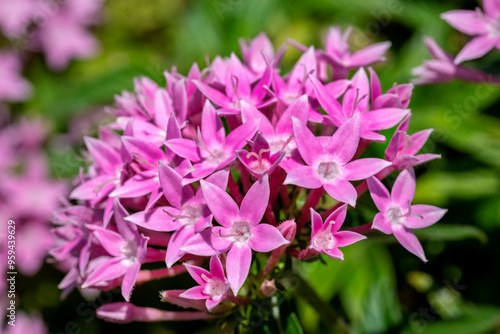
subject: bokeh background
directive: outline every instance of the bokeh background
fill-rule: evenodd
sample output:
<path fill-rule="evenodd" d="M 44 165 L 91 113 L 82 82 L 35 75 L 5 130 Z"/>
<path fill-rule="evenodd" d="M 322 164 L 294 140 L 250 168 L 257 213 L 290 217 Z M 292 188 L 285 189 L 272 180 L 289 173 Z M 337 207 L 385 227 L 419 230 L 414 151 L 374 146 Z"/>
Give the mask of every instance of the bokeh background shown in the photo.
<path fill-rule="evenodd" d="M 500 88 L 492 85 L 453 82 L 448 84 L 415 87 L 410 107 L 413 113 L 410 133 L 427 128 L 436 129 L 424 151 L 442 154 L 442 159 L 417 168 L 417 193 L 414 203 L 424 203 L 448 208 L 449 212 L 436 226 L 419 232 L 429 262 L 425 264 L 396 243 L 394 238 L 376 236 L 347 249 L 345 264 L 334 261 L 301 264 L 302 273 L 319 295 L 349 321 L 355 333 L 500 333 L 500 92 Z M 207 58 L 239 54 L 239 38 L 252 38 L 262 31 L 266 32 L 277 48 L 290 37 L 303 44 L 323 47 L 322 41 L 330 25 L 355 26 L 350 42 L 354 50 L 374 42 L 389 40 L 393 43 L 385 62 L 375 66 L 385 90 L 397 83 L 412 81 L 411 69 L 430 57 L 421 41 L 423 36 L 432 36 L 447 51 L 456 54 L 467 41 L 467 37 L 454 30 L 438 17 L 441 12 L 457 8 L 472 9 L 479 5 L 476 1 L 392 0 L 327 0 L 307 1 L 263 0 L 147 0 L 106 0 L 98 22 L 91 30 L 100 43 L 100 52 L 94 59 L 74 62 L 62 72 L 51 72 L 40 53 L 28 53 L 23 74 L 34 86 L 33 98 L 25 102 L 2 105 L 9 109 L 13 120 L 23 117 L 41 117 L 51 130 L 46 146 L 52 177 L 70 182 L 85 163 L 82 137 L 96 134 L 96 127 L 107 119 L 103 106 L 113 105 L 113 96 L 124 90 L 133 90 L 133 77 L 146 76 L 164 85 L 163 71 L 176 66 L 180 73 L 186 73 L 193 61 L 205 68 Z M 46 263 L 36 276 L 18 277 L 17 286 L 21 310 L 42 315 L 50 333 L 189 333 L 211 333 L 221 329 L 217 322 L 170 323 L 115 325 L 96 319 L 93 310 L 112 299 L 120 300 L 118 294 L 106 293 L 96 300 L 86 300 L 75 290 L 62 302 L 57 285 L 64 275 Z M 302 291 L 297 289 L 298 298 L 290 298 L 282 308 L 295 315 L 305 333 L 326 333 L 328 319 L 300 298 Z M 134 304 L 161 307 L 157 291 L 173 286 L 180 288 L 189 275 L 149 283 L 134 290 Z M 499 76 L 500 51 L 496 50 L 470 65 Z M 366 222 L 375 214 L 366 195 L 360 199 L 355 220 Z M 300 52 L 290 47 L 282 61 L 285 72 L 299 58 Z M 255 333 L 273 332 L 272 319 L 266 320 L 254 328 Z M 377 143 L 373 149 L 382 157 L 386 145 Z M 2 45 L 9 48 L 9 40 L 1 40 Z M 266 317 L 272 318 L 268 311 L 262 310 Z"/>

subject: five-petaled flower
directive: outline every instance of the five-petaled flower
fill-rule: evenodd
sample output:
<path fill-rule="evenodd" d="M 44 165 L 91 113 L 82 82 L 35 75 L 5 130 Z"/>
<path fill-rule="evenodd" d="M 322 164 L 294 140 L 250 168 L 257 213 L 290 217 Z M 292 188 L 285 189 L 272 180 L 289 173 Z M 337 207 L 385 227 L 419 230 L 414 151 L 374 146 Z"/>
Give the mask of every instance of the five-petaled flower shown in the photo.
<path fill-rule="evenodd" d="M 393 234 L 402 246 L 425 262 L 427 261 L 424 254 L 423 248 L 417 238 L 410 229 L 418 229 L 427 227 L 437 222 L 448 210 L 428 205 L 411 205 L 415 192 L 415 175 L 412 167 L 402 171 L 396 180 L 390 194 L 383 184 L 377 178 L 372 177 L 367 180 L 371 196 L 377 207 L 380 211 L 375 217 L 373 221 L 372 228 L 377 229 L 386 234 Z"/>

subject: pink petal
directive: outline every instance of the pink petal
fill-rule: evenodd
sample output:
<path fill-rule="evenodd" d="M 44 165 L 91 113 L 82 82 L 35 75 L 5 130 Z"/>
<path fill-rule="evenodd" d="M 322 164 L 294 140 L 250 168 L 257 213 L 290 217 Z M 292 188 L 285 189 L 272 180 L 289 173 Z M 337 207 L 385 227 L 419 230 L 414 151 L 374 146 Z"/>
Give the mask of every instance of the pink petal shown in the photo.
<path fill-rule="evenodd" d="M 321 146 L 319 142 L 311 131 L 296 117 L 292 117 L 295 139 L 299 151 L 301 156 L 308 165 L 313 165 L 317 156 L 322 153 Z"/>
<path fill-rule="evenodd" d="M 326 88 L 326 86 L 323 86 L 319 80 L 313 76 L 309 76 L 309 79 L 311 82 L 317 97 L 318 101 L 321 106 L 327 113 L 330 116 L 333 123 L 338 126 L 338 125 L 342 124 L 342 120 L 346 117 L 343 114 L 342 106 L 340 104 L 330 92 Z"/>
<path fill-rule="evenodd" d="M 262 118 L 258 129 L 266 138 L 274 136 L 274 127 L 264 114 L 258 110 L 255 106 L 247 102 L 242 100 L 240 101 L 241 109 L 241 116 L 244 123 L 248 122 L 252 120 Z"/>
<path fill-rule="evenodd" d="M 231 102 L 226 95 L 216 89 L 213 88 L 197 80 L 192 81 L 196 86 L 202 93 L 204 95 L 211 101 L 217 105 L 221 107 L 225 107 L 228 108 L 232 107 L 232 103 Z"/>
<path fill-rule="evenodd" d="M 207 299 L 205 304 L 208 311 L 210 312 L 219 304 L 223 301 L 223 298 L 215 300 L 209 299 Z"/>
<path fill-rule="evenodd" d="M 121 263 L 123 259 L 114 257 L 109 260 L 103 264 L 95 270 L 90 274 L 82 285 L 82 288 L 90 287 L 98 283 L 109 281 L 124 275 L 128 268 Z"/>
<path fill-rule="evenodd" d="M 385 216 L 382 212 L 380 212 L 375 215 L 372 225 L 371 229 L 376 229 L 384 233 L 385 234 L 392 234 L 392 224 L 388 221 L 387 220 Z"/>
<path fill-rule="evenodd" d="M 255 226 L 261 221 L 267 207 L 269 199 L 270 193 L 269 183 L 267 174 L 253 184 L 243 199 L 241 205 L 239 214 L 241 218 L 247 221 L 251 226 Z"/>
<path fill-rule="evenodd" d="M 184 265 L 194 280 L 200 285 L 205 286 L 206 282 L 203 278 L 203 276 L 206 276 L 207 278 L 211 278 L 212 276 L 206 269 L 196 266 L 185 263 L 184 264 Z"/>
<path fill-rule="evenodd" d="M 84 141 L 89 152 L 92 157 L 92 159 L 96 164 L 100 168 L 104 171 L 110 174 L 115 174 L 115 169 L 121 165 L 121 159 L 119 153 L 106 143 L 98 139 L 93 138 L 89 137 L 85 137 Z"/>
<path fill-rule="evenodd" d="M 128 269 L 124 276 L 122 283 L 121 289 L 122 295 L 127 302 L 129 302 L 133 287 L 134 287 L 141 265 L 141 263 L 134 263 L 134 265 Z"/>
<path fill-rule="evenodd" d="M 494 19 L 494 18 L 498 18 L 500 15 L 500 1 L 498 0 L 483 0 L 482 2 L 484 10 L 487 16 Z"/>
<path fill-rule="evenodd" d="M 302 124 L 307 124 L 309 106 L 308 99 L 307 95 L 303 95 L 294 101 L 285 111 L 281 116 L 278 121 L 276 125 L 275 131 L 277 135 L 281 135 L 284 137 L 288 137 L 293 134 L 293 127 L 292 116 L 297 118 Z"/>
<path fill-rule="evenodd" d="M 454 61 L 455 64 L 459 64 L 465 61 L 479 58 L 483 56 L 487 53 L 494 47 L 498 39 L 487 36 L 480 36 L 473 39 L 467 44 L 463 48 L 456 57 Z"/>
<path fill-rule="evenodd" d="M 293 92 L 298 92 L 301 86 L 301 82 L 311 73 L 316 70 L 316 59 L 315 54 L 314 47 L 310 47 L 299 59 L 292 70 L 289 77 L 288 82 L 288 88 Z"/>
<path fill-rule="evenodd" d="M 384 60 L 383 55 L 387 52 L 391 45 L 391 42 L 383 42 L 379 43 L 376 43 L 368 46 L 352 54 L 349 60 L 349 65 L 352 67 L 368 66 L 380 61 Z"/>
<path fill-rule="evenodd" d="M 222 122 L 212 104 L 207 100 L 206 101 L 202 113 L 202 121 L 201 132 L 204 143 L 206 144 L 208 148 L 219 146 L 222 144 L 225 138 L 225 131 Z"/>
<path fill-rule="evenodd" d="M 126 243 L 121 235 L 115 232 L 101 228 L 96 227 L 93 232 L 96 237 L 104 248 L 105 248 L 108 253 L 114 256 L 121 256 L 121 246 Z"/>
<path fill-rule="evenodd" d="M 201 179 L 201 188 L 206 201 L 207 205 L 214 216 L 218 223 L 224 226 L 229 228 L 234 220 L 238 218 L 239 214 L 239 209 L 237 205 L 230 195 L 215 185 L 205 181 Z"/>
<path fill-rule="evenodd" d="M 182 177 L 174 170 L 169 166 L 161 162 L 160 161 L 158 169 L 159 181 L 165 197 L 171 205 L 179 209 L 182 209 L 183 204 L 194 198 L 194 193 L 190 185 L 182 186 Z"/>
<path fill-rule="evenodd" d="M 357 193 L 353 185 L 347 181 L 343 180 L 337 180 L 332 183 L 326 183 L 323 185 L 326 192 L 333 198 L 338 201 L 346 203 L 354 207 L 356 203 Z"/>
<path fill-rule="evenodd" d="M 426 129 L 428 130 L 423 130 L 416 133 L 410 136 L 412 141 L 411 147 L 404 153 L 412 155 L 416 154 L 423 146 L 424 146 L 430 135 L 433 131 L 433 129 Z"/>
<path fill-rule="evenodd" d="M 425 257 L 423 249 L 420 243 L 415 235 L 410 230 L 403 226 L 399 225 L 393 229 L 393 233 L 396 238 L 402 246 L 425 262 L 427 262 L 427 259 Z"/>
<path fill-rule="evenodd" d="M 277 228 L 268 224 L 260 224 L 252 228 L 252 237 L 249 241 L 249 244 L 252 249 L 258 252 L 268 252 L 289 243 L 282 235 Z"/>
<path fill-rule="evenodd" d="M 374 175 L 392 164 L 391 162 L 382 159 L 372 158 L 365 158 L 352 161 L 343 167 L 343 178 L 350 181 L 357 180 L 363 180 L 369 177 Z"/>
<path fill-rule="evenodd" d="M 369 70 L 370 76 L 370 83 L 371 97 L 372 101 L 373 101 L 379 97 L 382 93 L 381 85 L 378 76 L 374 70 L 371 67 L 367 70 Z"/>
<path fill-rule="evenodd" d="M 367 178 L 368 187 L 372 198 L 376 206 L 381 212 L 385 212 L 386 208 L 390 205 L 391 201 L 390 195 L 386 187 L 382 183 L 381 181 L 374 177 Z"/>
<path fill-rule="evenodd" d="M 212 174 L 212 175 L 206 178 L 206 181 L 215 185 L 221 189 L 226 190 L 228 182 L 228 178 L 230 170 L 229 169 L 225 169 Z"/>
<path fill-rule="evenodd" d="M 248 275 L 251 263 L 252 257 L 252 250 L 248 245 L 244 244 L 239 246 L 235 245 L 230 249 L 227 255 L 226 267 L 227 277 L 231 288 L 235 296 L 237 295 L 241 287 L 244 283 Z"/>
<path fill-rule="evenodd" d="M 115 182 L 110 182 L 115 179 L 115 175 L 101 175 L 93 178 L 81 184 L 72 191 L 69 197 L 73 199 L 84 200 L 92 200 L 101 198 L 105 196 L 115 188 Z"/>
<path fill-rule="evenodd" d="M 154 99 L 154 117 L 155 123 L 161 127 L 161 128 L 166 129 L 170 115 L 173 114 L 174 109 L 172 100 L 168 92 L 164 89 L 158 89 L 155 94 Z"/>
<path fill-rule="evenodd" d="M 204 293 L 205 286 L 196 286 L 194 287 L 189 289 L 185 291 L 181 294 L 179 296 L 183 298 L 196 300 L 200 300 L 207 299 L 207 297 Z M 206 283 L 205 281 L 204 284 Z"/>
<path fill-rule="evenodd" d="M 210 271 L 213 276 L 223 281 L 227 280 L 226 279 L 224 274 L 224 270 L 221 262 L 218 256 L 216 255 L 211 257 L 210 262 Z"/>
<path fill-rule="evenodd" d="M 350 161 L 353 157 L 359 144 L 360 132 L 360 118 L 358 112 L 352 117 L 339 127 L 330 139 L 325 151 L 333 156 L 338 163 L 343 165 Z"/>
<path fill-rule="evenodd" d="M 333 248 L 333 249 L 325 251 L 324 252 L 325 254 L 334 259 L 341 260 L 339 261 L 344 261 L 344 256 L 342 252 L 337 248 Z"/>
<path fill-rule="evenodd" d="M 236 55 L 232 53 L 229 60 L 228 65 L 229 65 L 226 72 L 225 84 L 226 86 L 226 95 L 230 98 L 234 98 L 249 99 L 251 90 L 250 84 L 246 70 L 243 66 L 241 62 Z M 237 85 L 233 84 L 237 82 Z M 233 89 L 236 88 L 236 91 Z"/>
<path fill-rule="evenodd" d="M 234 151 L 243 148 L 246 144 L 247 140 L 249 140 L 253 137 L 259 126 L 261 119 L 253 119 L 246 122 L 235 129 L 227 136 L 225 141 L 223 145 L 224 149 L 231 153 L 234 158 Z"/>
<path fill-rule="evenodd" d="M 109 197 L 126 198 L 135 198 L 143 196 L 151 193 L 153 189 L 157 188 L 159 182 L 153 177 L 146 177 L 145 175 L 137 174 L 131 178 L 126 181 L 123 185 L 119 186 L 109 194 Z"/>
<path fill-rule="evenodd" d="M 402 120 L 410 111 L 406 109 L 392 108 L 384 108 L 368 112 L 362 115 L 362 121 L 363 126 L 370 130 L 379 130 L 388 129 L 392 127 Z"/>
<path fill-rule="evenodd" d="M 359 241 L 366 239 L 366 236 L 365 236 L 361 234 L 350 231 L 343 231 L 339 232 L 336 232 L 334 236 L 336 243 L 335 242 L 336 247 L 342 247 L 347 246 Z"/>
<path fill-rule="evenodd" d="M 202 159 L 199 148 L 195 141 L 181 138 L 171 139 L 165 142 L 166 147 L 168 148 L 178 155 L 182 157 L 190 160 L 194 162 L 198 162 Z"/>
<path fill-rule="evenodd" d="M 352 84 L 351 80 L 344 79 L 340 79 L 329 83 L 325 85 L 325 89 L 331 94 L 333 98 L 337 99 L 344 94 L 348 87 Z"/>
<path fill-rule="evenodd" d="M 329 215 L 325 221 L 325 227 L 331 222 L 333 221 L 334 223 L 332 227 L 331 232 L 334 233 L 338 231 L 341 227 L 342 226 L 346 216 L 347 210 L 347 204 L 345 204 L 339 207 L 339 208 Z"/>
<path fill-rule="evenodd" d="M 183 227 L 174 232 L 171 237 L 169 241 L 165 259 L 167 267 L 169 268 L 182 257 L 185 253 L 185 251 L 182 251 L 181 248 L 190 238 L 194 236 L 195 232 L 193 227 L 182 226 Z"/>
<path fill-rule="evenodd" d="M 352 79 L 352 86 L 345 92 L 343 100 L 343 106 L 344 110 L 347 115 L 352 116 L 356 110 L 362 112 L 366 110 L 368 106 L 370 89 L 369 80 L 364 68 L 360 68 L 355 74 Z"/>
<path fill-rule="evenodd" d="M 141 160 L 145 160 L 155 165 L 161 160 L 165 160 L 165 153 L 159 148 L 149 142 L 142 139 L 127 136 L 123 136 L 122 141 L 125 148 L 130 154 L 131 156 L 139 158 Z M 151 168 L 150 166 L 146 165 L 144 166 Z M 140 162 L 140 164 L 145 165 Z"/>
<path fill-rule="evenodd" d="M 182 213 L 182 211 L 178 209 L 170 207 L 164 206 L 166 207 L 160 207 L 154 208 L 147 214 L 143 211 L 133 214 L 125 218 L 125 220 L 129 221 L 148 230 L 166 232 L 174 231 L 183 226 L 181 220 L 174 221 L 174 218 L 167 214 L 165 211 L 169 212 L 172 215 L 178 215 Z"/>
<path fill-rule="evenodd" d="M 312 236 L 316 235 L 321 229 L 323 226 L 323 221 L 320 215 L 312 208 L 310 208 L 311 216 L 312 232 Z"/>
<path fill-rule="evenodd" d="M 402 171 L 398 176 L 394 184 L 392 189 L 391 196 L 392 201 L 398 204 L 402 207 L 407 207 L 408 205 L 413 199 L 415 195 L 415 190 L 416 182 L 414 173 L 413 168 L 409 168 Z"/>
<path fill-rule="evenodd" d="M 321 187 L 323 183 L 322 179 L 318 176 L 316 172 L 312 167 L 306 166 L 301 166 L 294 169 L 289 172 L 286 177 L 284 184 L 292 184 L 309 189 L 315 189 Z"/>
<path fill-rule="evenodd" d="M 446 209 L 442 209 L 434 206 L 428 205 L 412 205 L 411 208 L 411 213 L 419 216 L 412 215 L 406 218 L 406 222 L 404 224 L 407 228 L 416 229 L 424 228 L 432 225 L 441 219 L 447 211 Z"/>
<path fill-rule="evenodd" d="M 482 13 L 472 10 L 453 10 L 441 14 L 440 17 L 453 27 L 458 30 L 468 35 L 480 35 L 488 33 L 488 29 L 486 21 L 483 17 Z"/>

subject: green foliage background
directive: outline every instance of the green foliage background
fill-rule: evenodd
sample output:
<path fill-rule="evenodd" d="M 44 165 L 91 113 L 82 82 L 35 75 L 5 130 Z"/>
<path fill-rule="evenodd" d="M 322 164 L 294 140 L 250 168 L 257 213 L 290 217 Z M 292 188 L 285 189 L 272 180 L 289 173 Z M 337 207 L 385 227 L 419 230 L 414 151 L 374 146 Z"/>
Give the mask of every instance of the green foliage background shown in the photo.
<path fill-rule="evenodd" d="M 454 82 L 449 84 L 416 87 L 410 106 L 413 114 L 410 132 L 428 128 L 436 129 L 424 151 L 442 154 L 442 158 L 417 169 L 418 176 L 416 202 L 446 207 L 449 211 L 442 221 L 418 234 L 430 262 L 424 264 L 389 237 L 374 235 L 365 242 L 347 248 L 344 263 L 328 259 L 322 262 L 292 264 L 325 305 L 310 303 L 302 288 L 289 288 L 279 309 L 284 320 L 282 331 L 289 333 L 329 333 L 331 319 L 325 318 L 319 307 L 328 306 L 347 319 L 354 333 L 500 333 L 499 264 L 500 242 L 500 88 L 493 86 Z M 175 66 L 185 74 L 194 60 L 204 67 L 206 56 L 239 54 L 238 38 L 253 37 L 264 30 L 277 47 L 289 37 L 303 44 L 322 47 L 322 39 L 330 25 L 355 26 L 351 43 L 356 50 L 371 42 L 390 40 L 394 43 L 385 62 L 376 66 L 384 88 L 389 89 L 394 82 L 405 83 L 411 80 L 411 69 L 430 57 L 420 39 L 427 34 L 455 55 L 468 39 L 439 18 L 439 13 L 456 8 L 471 9 L 478 5 L 475 1 L 393 0 L 328 0 L 306 1 L 278 0 L 190 0 L 107 0 L 100 25 L 94 30 L 101 43 L 101 53 L 95 60 L 74 63 L 64 72 L 56 74 L 49 71 L 40 57 L 32 56 L 25 74 L 36 88 L 33 100 L 11 107 L 18 114 L 42 115 L 53 127 L 53 138 L 70 129 L 70 121 L 76 117 L 82 119 L 113 103 L 113 95 L 133 88 L 133 76 L 144 75 L 164 84 L 163 71 Z M 25 279 L 19 285 L 24 310 L 41 312 L 53 333 L 101 333 L 119 331 L 123 333 L 167 333 L 184 332 L 213 333 L 222 323 L 176 323 L 113 325 L 94 318 L 92 310 L 108 299 L 87 302 L 75 291 L 62 303 L 56 286 L 63 275 L 47 265 L 39 277 Z M 72 178 L 82 164 L 79 158 L 81 145 L 50 148 L 51 166 L 55 177 Z M 190 277 L 185 275 L 178 278 L 149 283 L 134 290 L 133 300 L 136 304 L 161 307 L 157 291 L 169 288 L 181 288 L 190 284 Z M 365 209 L 349 216 L 355 224 L 369 221 L 375 212 L 365 194 L 357 207 Z M 499 73 L 500 51 L 496 51 L 472 65 L 492 73 Z M 263 321 L 252 328 L 254 333 L 276 332 L 277 328 L 272 312 L 261 312 Z M 283 68 L 287 71 L 301 54 L 291 47 L 284 58 Z M 386 145 L 376 144 L 372 151 L 382 157 Z"/>

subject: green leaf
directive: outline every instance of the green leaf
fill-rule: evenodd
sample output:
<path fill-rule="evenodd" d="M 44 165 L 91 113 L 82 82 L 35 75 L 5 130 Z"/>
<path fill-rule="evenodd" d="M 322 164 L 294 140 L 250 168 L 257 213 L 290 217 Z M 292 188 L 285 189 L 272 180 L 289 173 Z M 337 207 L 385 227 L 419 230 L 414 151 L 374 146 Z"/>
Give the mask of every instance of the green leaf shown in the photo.
<path fill-rule="evenodd" d="M 285 331 L 286 334 L 302 334 L 304 333 L 299 321 L 295 313 L 292 313 L 288 316 Z"/>
<path fill-rule="evenodd" d="M 413 230 L 416 236 L 421 240 L 448 240 L 455 241 L 467 239 L 471 238 L 479 240 L 483 244 L 488 241 L 487 235 L 483 231 L 476 227 L 471 225 L 445 225 L 441 224 L 428 227 L 424 229 L 417 230 Z"/>
<path fill-rule="evenodd" d="M 498 325 L 500 322 L 500 309 L 489 307 L 478 307 L 469 312 L 463 317 L 459 319 L 447 321 L 443 321 L 427 324 L 423 322 L 418 324 L 419 330 L 418 332 L 422 334 L 440 334 L 444 333 L 465 334 L 473 333 L 475 334 L 488 333 L 494 329 L 498 329 Z M 416 331 L 411 326 L 408 330 L 402 333 L 412 333 Z"/>

